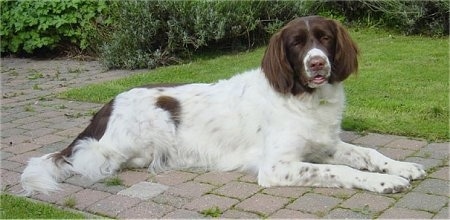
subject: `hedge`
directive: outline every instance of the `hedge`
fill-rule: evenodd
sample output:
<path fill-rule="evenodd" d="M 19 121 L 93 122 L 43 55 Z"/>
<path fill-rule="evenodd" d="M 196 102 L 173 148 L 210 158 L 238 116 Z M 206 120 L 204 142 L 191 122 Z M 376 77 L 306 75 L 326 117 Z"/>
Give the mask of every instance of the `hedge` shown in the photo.
<path fill-rule="evenodd" d="M 449 35 L 450 1 L 446 0 L 422 1 L 400 1 L 396 0 L 376 1 L 358 0 L 360 1 L 342 1 L 318 2 L 316 6 L 321 11 L 334 13 L 345 17 L 346 21 L 360 25 L 383 27 L 396 30 L 407 35 L 413 35 L 442 36 Z"/>
<path fill-rule="evenodd" d="M 288 21 L 295 17 L 307 14 L 310 2 L 300 1 L 172 1 L 117 1 L 111 18 L 115 26 L 111 36 L 100 49 L 100 58 L 108 68 L 152 68 L 156 66 L 169 64 L 189 55 L 195 50 L 212 45 L 225 49 L 240 47 L 249 47 L 266 38 Z"/>
<path fill-rule="evenodd" d="M 48 1 L 32 1 L 22 0 L 20 1 L 1 1 L 1 24 L 0 28 L 1 46 L 1 53 L 32 53 L 41 49 L 61 47 L 68 45 L 75 45 L 82 50 L 92 48 L 96 41 L 96 26 L 103 22 L 102 15 L 107 8 L 104 0 L 94 1 L 71 0 L 71 1 L 60 0 Z"/>
<path fill-rule="evenodd" d="M 266 42 L 269 36 L 294 17 L 316 14 L 327 16 L 352 25 L 390 28 L 406 34 L 422 34 L 434 36 L 449 35 L 449 20 L 450 2 L 445 0 L 441 1 L 369 1 L 365 0 L 353 1 L 223 1 L 217 0 L 171 1 L 162 0 L 154 1 L 129 0 L 125 1 L 85 0 L 65 0 L 41 1 L 21 0 L 19 1 L 1 1 L 1 20 L 0 31 L 2 56 L 6 54 L 35 54 L 42 50 L 65 50 L 69 48 L 76 48 L 84 53 L 89 52 L 95 54 L 107 68 L 153 68 L 157 66 L 171 64 L 186 58 L 196 51 L 213 48 L 219 50 L 247 49 Z"/>

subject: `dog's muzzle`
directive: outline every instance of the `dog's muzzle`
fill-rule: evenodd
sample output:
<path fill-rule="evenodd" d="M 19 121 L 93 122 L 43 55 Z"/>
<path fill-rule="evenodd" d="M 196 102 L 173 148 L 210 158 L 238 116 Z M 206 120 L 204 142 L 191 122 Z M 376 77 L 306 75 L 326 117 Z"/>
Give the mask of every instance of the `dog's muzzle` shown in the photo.
<path fill-rule="evenodd" d="M 328 78 L 330 77 L 331 68 L 330 63 L 327 57 L 323 51 L 317 48 L 313 48 L 307 53 L 303 61 L 305 69 L 307 80 L 308 78 L 308 86 L 311 88 L 315 88 L 320 86 L 328 82 Z"/>

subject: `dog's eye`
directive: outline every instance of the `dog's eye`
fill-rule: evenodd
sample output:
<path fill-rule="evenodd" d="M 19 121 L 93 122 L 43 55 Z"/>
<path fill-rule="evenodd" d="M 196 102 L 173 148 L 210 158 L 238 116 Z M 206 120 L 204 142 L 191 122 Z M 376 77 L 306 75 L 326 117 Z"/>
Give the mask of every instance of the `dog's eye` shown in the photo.
<path fill-rule="evenodd" d="M 301 41 L 294 41 L 293 44 L 293 46 L 302 46 L 303 44 L 303 42 Z"/>
<path fill-rule="evenodd" d="M 320 40 L 322 42 L 326 42 L 330 40 L 330 37 L 325 35 L 321 37 Z"/>
<path fill-rule="evenodd" d="M 305 43 L 305 39 L 300 37 L 296 38 L 292 41 L 292 46 L 303 46 Z"/>

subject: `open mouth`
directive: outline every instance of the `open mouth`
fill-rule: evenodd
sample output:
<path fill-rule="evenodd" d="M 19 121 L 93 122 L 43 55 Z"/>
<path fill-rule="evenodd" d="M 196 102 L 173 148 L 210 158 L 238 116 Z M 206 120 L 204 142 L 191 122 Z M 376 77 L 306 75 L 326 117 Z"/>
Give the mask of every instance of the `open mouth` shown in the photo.
<path fill-rule="evenodd" d="M 327 80 L 325 76 L 319 75 L 317 75 L 315 76 L 311 79 L 312 84 L 313 83 L 319 85 L 323 83 Z"/>

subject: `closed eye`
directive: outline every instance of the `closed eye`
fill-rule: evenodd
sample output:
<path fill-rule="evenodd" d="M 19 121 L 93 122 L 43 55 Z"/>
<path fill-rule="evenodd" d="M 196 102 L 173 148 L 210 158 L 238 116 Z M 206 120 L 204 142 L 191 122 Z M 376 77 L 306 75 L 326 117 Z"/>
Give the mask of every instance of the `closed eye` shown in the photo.
<path fill-rule="evenodd" d="M 330 40 L 330 37 L 325 35 L 321 37 L 320 40 L 322 42 L 326 42 Z"/>
<path fill-rule="evenodd" d="M 302 46 L 303 45 L 303 41 L 295 40 L 297 41 L 293 41 L 292 45 L 295 46 Z"/>
<path fill-rule="evenodd" d="M 305 44 L 306 38 L 304 35 L 297 35 L 299 36 L 295 36 L 293 39 L 293 45 L 297 46 L 301 45 L 300 46 Z"/>

